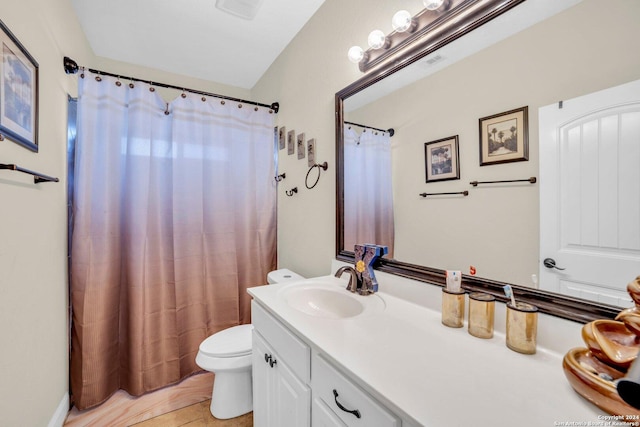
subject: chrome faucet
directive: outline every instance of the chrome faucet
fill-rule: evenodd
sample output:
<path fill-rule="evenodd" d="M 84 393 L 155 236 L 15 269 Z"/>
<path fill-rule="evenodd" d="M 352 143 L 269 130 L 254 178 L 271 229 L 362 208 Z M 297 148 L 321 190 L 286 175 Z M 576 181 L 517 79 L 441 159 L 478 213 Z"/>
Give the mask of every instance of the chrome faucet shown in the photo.
<path fill-rule="evenodd" d="M 346 288 L 349 292 L 354 292 L 361 287 L 359 280 L 358 275 L 354 268 L 349 266 L 343 266 L 336 271 L 335 276 L 336 278 L 340 278 L 344 272 L 349 272 L 350 276 L 348 284 Z"/>

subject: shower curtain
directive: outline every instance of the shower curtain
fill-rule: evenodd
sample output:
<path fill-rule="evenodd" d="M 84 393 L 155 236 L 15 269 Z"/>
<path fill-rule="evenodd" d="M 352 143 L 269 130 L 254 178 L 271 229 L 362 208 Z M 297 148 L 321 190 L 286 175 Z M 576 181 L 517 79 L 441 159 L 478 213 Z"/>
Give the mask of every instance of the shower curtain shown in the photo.
<path fill-rule="evenodd" d="M 124 82 L 86 72 L 79 80 L 79 91 L 73 203 L 70 274 L 72 314 L 71 384 L 74 403 L 80 409 L 98 405 L 120 388 L 135 396 L 166 386 L 201 369 L 194 363 L 200 342 L 211 334 L 231 326 L 250 322 L 250 299 L 245 289 L 266 283 L 266 275 L 276 264 L 276 240 L 273 115 L 265 108 L 186 93 L 167 105 L 149 84 Z"/>
<path fill-rule="evenodd" d="M 364 129 L 360 135 L 350 126 L 344 129 L 344 249 L 353 250 L 354 244 L 368 243 L 388 246 L 389 250 L 387 257 L 392 259 L 394 248 L 394 223 L 392 181 L 391 150 L 391 141 L 388 133 Z"/>

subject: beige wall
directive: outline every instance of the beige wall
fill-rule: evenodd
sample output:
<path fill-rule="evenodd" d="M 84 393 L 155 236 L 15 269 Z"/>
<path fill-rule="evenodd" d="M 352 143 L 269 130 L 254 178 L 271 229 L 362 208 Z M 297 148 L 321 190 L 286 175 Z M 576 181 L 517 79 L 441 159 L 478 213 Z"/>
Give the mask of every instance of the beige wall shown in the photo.
<path fill-rule="evenodd" d="M 68 320 L 66 187 L 67 95 L 77 96 L 77 77 L 64 74 L 61 58 L 68 56 L 89 67 L 236 97 L 248 98 L 251 91 L 94 57 L 76 17 L 69 0 L 0 0 L 0 18 L 39 63 L 39 153 L 34 153 L 8 140 L 0 142 L 0 163 L 12 163 L 60 178 L 60 182 L 34 185 L 31 177 L 11 171 L 0 171 L 0 338 L 2 345 L 0 357 L 0 425 L 47 426 L 68 391 Z M 160 90 L 166 100 L 178 95 L 176 91 Z"/>
<path fill-rule="evenodd" d="M 66 172 L 67 94 L 75 91 L 74 79 L 64 74 L 62 66 L 62 56 L 70 55 L 81 61 L 89 60 L 92 55 L 71 10 L 70 2 L 64 0 L 0 0 L 1 19 L 39 63 L 39 153 L 35 154 L 8 140 L 0 142 L 0 163 L 12 163 L 60 178 L 61 182 L 34 185 L 32 177 L 14 172 L 0 171 L 0 336 L 2 344 L 0 359 L 0 424 L 7 425 L 46 426 L 67 392 L 68 384 L 68 346 L 66 258 Z"/>
<path fill-rule="evenodd" d="M 538 273 L 539 243 L 539 201 L 537 185 L 517 184 L 471 187 L 468 182 L 519 179 L 538 176 L 538 109 L 543 106 L 640 78 L 640 55 L 630 55 L 640 38 L 640 27 L 634 24 L 640 16 L 640 2 L 616 0 L 606 14 L 598 2 L 586 1 L 422 80 L 349 114 L 346 118 L 356 122 L 395 128 L 396 134 L 392 139 L 396 232 L 395 255 L 401 261 L 467 272 L 470 264 L 476 267 L 479 276 L 531 286 L 531 274 Z M 529 113 L 529 161 L 479 167 L 478 118 L 528 105 Z M 424 143 L 459 134 L 461 175 L 459 180 L 425 184 Z M 422 192 L 453 192 L 470 190 L 469 197 L 433 198 L 425 200 L 416 196 Z"/>
<path fill-rule="evenodd" d="M 390 18 L 397 9 L 404 7 L 415 13 L 420 1 L 404 0 L 389 2 L 373 2 L 362 0 L 327 0 L 278 58 L 252 90 L 254 97 L 265 99 L 277 98 L 281 104 L 281 110 L 277 118 L 278 125 L 306 134 L 306 138 L 316 138 L 317 162 L 329 162 L 329 169 L 322 174 L 319 184 L 313 190 L 306 190 L 304 180 L 307 172 L 306 159 L 299 161 L 295 155 L 290 156 L 284 151 L 280 151 L 279 172 L 286 172 L 287 178 L 279 184 L 278 199 L 278 238 L 279 266 L 290 268 L 307 277 L 328 274 L 330 270 L 330 262 L 335 254 L 335 156 L 334 97 L 336 92 L 362 76 L 356 65 L 349 62 L 346 55 L 349 48 L 356 44 L 366 46 L 367 33 L 378 26 L 390 32 Z M 292 197 L 287 197 L 284 192 L 298 186 L 299 192 Z"/>
<path fill-rule="evenodd" d="M 633 0 L 617 0 L 607 4 L 611 14 L 603 12 L 601 2 L 586 0 L 573 9 L 518 36 L 516 41 L 507 41 L 435 75 L 413 92 L 403 91 L 402 98 L 389 103 L 393 107 L 408 103 L 421 112 L 419 116 L 408 116 L 397 109 L 380 124 L 400 128 L 395 144 L 404 144 L 393 165 L 399 171 L 396 186 L 411 196 L 427 190 L 424 181 L 424 142 L 460 133 L 463 153 L 461 157 L 462 179 L 455 184 L 430 184 L 429 190 L 440 191 L 475 179 L 482 180 L 489 176 L 498 179 L 538 176 L 537 151 L 537 107 L 635 79 L 640 78 L 639 57 L 634 54 L 640 3 Z M 283 105 L 277 123 L 317 138 L 318 158 L 334 166 L 334 93 L 361 76 L 356 66 L 346 60 L 346 52 L 352 44 L 366 45 L 367 32 L 377 27 L 389 32 L 389 18 L 398 9 L 415 7 L 414 2 L 402 1 L 380 6 L 364 1 L 327 0 L 254 88 L 253 93 L 278 98 Z M 280 172 L 288 173 L 279 190 L 279 263 L 304 275 L 326 274 L 329 270 L 328 260 L 334 256 L 335 168 L 328 170 L 315 190 L 304 189 L 306 163 L 281 151 Z M 511 194 L 476 189 L 467 199 L 427 205 L 432 209 L 445 212 L 453 226 L 459 226 L 464 233 L 472 235 L 485 224 L 477 218 L 469 220 L 468 212 L 483 212 L 485 219 L 500 212 L 500 206 L 509 210 L 517 207 L 516 216 L 524 218 L 522 226 L 498 232 L 513 238 L 494 247 L 485 247 L 490 236 L 479 234 L 480 252 L 512 251 L 517 242 L 524 241 L 513 261 L 522 272 L 513 282 L 530 284 L 530 274 L 537 270 L 538 208 L 537 185 Z M 529 106 L 530 130 L 530 161 L 479 168 L 477 152 L 477 118 L 525 105 Z M 413 244 L 395 248 L 399 259 L 433 250 L 436 245 L 428 237 L 412 234 L 414 225 L 425 222 L 425 201 L 407 196 L 407 203 L 396 210 L 399 238 L 411 237 Z M 448 251 L 431 265 L 466 270 L 468 265 L 483 260 L 476 245 L 472 250 Z M 295 197 L 286 197 L 283 191 L 295 186 L 302 190 Z M 492 268 L 479 272 L 491 278 L 504 272 Z M 468 120 L 462 125 L 449 119 L 451 112 Z M 415 122 L 423 120 L 432 125 L 425 133 Z M 510 73 L 498 66 L 508 58 Z M 492 90 L 497 84 L 510 87 L 508 91 Z M 453 254 L 462 254 L 455 262 L 450 261 Z M 522 41 L 526 48 L 513 46 Z"/>

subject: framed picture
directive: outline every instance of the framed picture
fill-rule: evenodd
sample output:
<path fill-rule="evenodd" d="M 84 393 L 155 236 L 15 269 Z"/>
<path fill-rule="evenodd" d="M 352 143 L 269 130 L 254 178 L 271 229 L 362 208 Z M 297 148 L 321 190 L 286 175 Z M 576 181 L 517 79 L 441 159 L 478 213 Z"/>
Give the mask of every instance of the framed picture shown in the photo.
<path fill-rule="evenodd" d="M 286 128 L 287 127 L 283 126 L 279 128 L 278 137 L 278 142 L 279 150 L 283 150 L 285 147 L 286 143 L 285 142 Z"/>
<path fill-rule="evenodd" d="M 315 138 L 314 138 L 307 140 L 307 150 L 308 166 L 311 167 L 315 164 Z"/>
<path fill-rule="evenodd" d="M 305 137 L 305 133 L 302 133 L 297 136 L 297 157 L 298 159 L 302 159 L 304 158 L 306 154 Z"/>
<path fill-rule="evenodd" d="M 480 151 L 480 166 L 528 160 L 528 106 L 490 116 L 479 119 Z"/>
<path fill-rule="evenodd" d="M 288 155 L 290 155 L 294 154 L 295 150 L 295 130 L 290 130 L 287 134 L 287 151 Z"/>
<path fill-rule="evenodd" d="M 459 144 L 458 135 L 453 136 L 426 143 L 425 144 L 426 183 L 439 181 L 460 179 L 459 152 Z"/>
<path fill-rule="evenodd" d="M 35 152 L 38 152 L 38 64 L 28 52 L 4 24 L 0 21 L 0 135 L 5 137 Z"/>

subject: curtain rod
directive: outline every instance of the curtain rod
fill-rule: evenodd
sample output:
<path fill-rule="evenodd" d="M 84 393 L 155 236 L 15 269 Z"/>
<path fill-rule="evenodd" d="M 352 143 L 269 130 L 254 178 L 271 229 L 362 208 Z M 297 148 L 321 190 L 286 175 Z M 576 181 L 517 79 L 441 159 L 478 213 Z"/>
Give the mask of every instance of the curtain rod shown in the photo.
<path fill-rule="evenodd" d="M 97 74 L 120 78 L 122 79 L 147 83 L 154 86 L 179 90 L 206 96 L 210 96 L 227 100 L 264 107 L 272 109 L 275 113 L 279 113 L 279 103 L 275 102 L 270 105 L 253 101 L 236 98 L 208 92 L 158 82 L 117 74 L 95 69 L 87 68 L 88 71 Z M 63 62 L 63 66 L 66 74 L 75 74 L 79 71 L 79 67 L 76 61 L 68 57 L 64 57 Z"/>
<path fill-rule="evenodd" d="M 356 123 L 347 121 L 344 121 L 344 124 L 348 124 L 357 126 L 370 129 L 379 131 L 384 132 L 388 132 L 391 138 L 394 136 L 395 131 L 392 127 L 386 130 L 373 127 Z"/>

